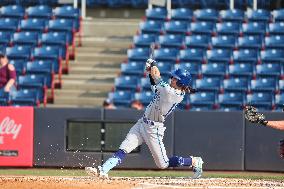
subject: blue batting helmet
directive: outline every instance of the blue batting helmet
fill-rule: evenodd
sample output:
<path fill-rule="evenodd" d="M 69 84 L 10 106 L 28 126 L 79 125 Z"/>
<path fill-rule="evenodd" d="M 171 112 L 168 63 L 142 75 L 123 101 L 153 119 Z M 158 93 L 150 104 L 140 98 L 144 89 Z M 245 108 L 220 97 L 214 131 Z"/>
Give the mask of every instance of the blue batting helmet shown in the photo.
<path fill-rule="evenodd" d="M 171 76 L 177 79 L 178 81 L 177 80 L 177 85 L 181 87 L 183 86 L 184 87 L 190 87 L 192 84 L 192 79 L 191 75 L 187 70 L 183 69 L 177 69 L 172 72 L 171 71 Z"/>

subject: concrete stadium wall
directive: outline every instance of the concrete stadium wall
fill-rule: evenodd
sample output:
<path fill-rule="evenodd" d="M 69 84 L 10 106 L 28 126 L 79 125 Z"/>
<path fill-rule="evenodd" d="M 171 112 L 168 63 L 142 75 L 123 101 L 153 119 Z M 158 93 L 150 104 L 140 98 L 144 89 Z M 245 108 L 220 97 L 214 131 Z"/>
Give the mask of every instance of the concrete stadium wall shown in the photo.
<path fill-rule="evenodd" d="M 186 156 L 192 155 L 195 156 L 202 156 L 205 162 L 204 167 L 207 170 L 238 170 L 261 171 L 284 171 L 283 161 L 278 154 L 278 143 L 281 138 L 284 138 L 283 132 L 263 127 L 258 127 L 249 123 L 244 120 L 243 112 L 201 112 L 175 111 L 167 120 L 165 124 L 167 128 L 164 139 L 168 157 L 175 155 Z M 34 161 L 34 166 L 79 167 L 98 165 L 111 156 L 113 152 L 103 150 L 94 152 L 88 151 L 71 152 L 66 150 L 66 134 L 67 120 L 78 120 L 84 122 L 98 122 L 105 126 L 110 123 L 114 123 L 112 126 L 113 131 L 116 132 L 113 136 L 116 144 L 112 148 L 117 149 L 129 130 L 143 114 L 143 112 L 129 109 L 119 110 L 115 110 L 68 108 L 39 108 L 35 110 L 35 120 Z M 126 159 L 118 168 L 128 168 L 153 169 L 157 168 L 147 146 L 143 144 L 138 152 L 129 154 Z M 269 119 L 283 119 L 283 113 L 266 113 Z M 127 125 L 121 133 L 116 127 L 127 123 Z M 94 134 L 99 137 L 100 133 Z"/>

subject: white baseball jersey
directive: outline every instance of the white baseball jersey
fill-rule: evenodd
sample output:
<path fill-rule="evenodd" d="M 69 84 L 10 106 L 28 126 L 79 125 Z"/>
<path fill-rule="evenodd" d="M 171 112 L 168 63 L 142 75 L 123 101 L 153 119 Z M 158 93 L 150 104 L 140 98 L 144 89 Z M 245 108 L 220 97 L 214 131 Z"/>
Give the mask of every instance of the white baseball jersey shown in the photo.
<path fill-rule="evenodd" d="M 144 142 L 146 143 L 150 150 L 155 162 L 158 167 L 163 169 L 168 167 L 169 163 L 169 160 L 163 143 L 163 139 L 165 128 L 163 123 L 165 119 L 176 107 L 183 99 L 185 93 L 179 90 L 173 88 L 167 83 L 160 81 L 159 84 L 154 86 L 152 90 L 156 93 L 152 101 L 147 107 L 143 116 L 143 118 L 139 119 L 135 125 L 131 128 L 125 139 L 122 143 L 119 149 L 123 150 L 127 153 L 129 153 Z"/>

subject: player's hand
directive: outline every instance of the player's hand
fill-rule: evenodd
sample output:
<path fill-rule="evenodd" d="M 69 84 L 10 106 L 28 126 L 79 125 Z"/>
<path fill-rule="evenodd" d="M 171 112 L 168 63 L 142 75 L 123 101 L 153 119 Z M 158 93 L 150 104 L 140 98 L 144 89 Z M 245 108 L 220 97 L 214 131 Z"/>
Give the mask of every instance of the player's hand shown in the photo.
<path fill-rule="evenodd" d="M 152 66 L 150 72 L 152 77 L 155 79 L 159 79 L 161 76 L 160 77 L 160 72 L 157 66 L 153 66 L 153 68 Z"/>
<path fill-rule="evenodd" d="M 147 59 L 146 63 L 146 67 L 145 65 L 147 71 L 150 71 L 151 70 L 151 66 L 152 67 L 155 65 L 156 61 L 150 58 L 151 59 Z"/>

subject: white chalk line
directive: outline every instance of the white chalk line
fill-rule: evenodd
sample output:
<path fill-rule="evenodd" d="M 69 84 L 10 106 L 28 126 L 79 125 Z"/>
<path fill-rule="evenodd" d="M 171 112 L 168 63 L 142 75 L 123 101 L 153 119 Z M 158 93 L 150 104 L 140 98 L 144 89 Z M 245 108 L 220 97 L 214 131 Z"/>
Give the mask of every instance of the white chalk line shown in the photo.
<path fill-rule="evenodd" d="M 137 184 L 141 186 L 138 186 L 131 189 L 147 189 L 162 188 L 166 188 L 183 189 L 271 189 L 269 188 L 278 189 L 283 189 L 283 187 L 275 187 L 271 186 L 265 187 L 252 187 L 232 186 L 187 186 L 189 187 L 184 186 L 166 185 L 157 184 L 145 183 L 139 183 Z"/>

